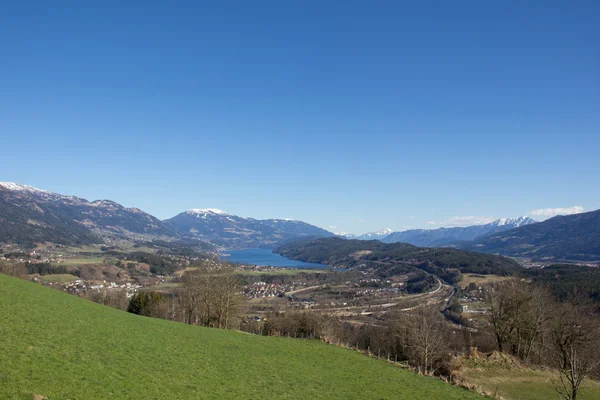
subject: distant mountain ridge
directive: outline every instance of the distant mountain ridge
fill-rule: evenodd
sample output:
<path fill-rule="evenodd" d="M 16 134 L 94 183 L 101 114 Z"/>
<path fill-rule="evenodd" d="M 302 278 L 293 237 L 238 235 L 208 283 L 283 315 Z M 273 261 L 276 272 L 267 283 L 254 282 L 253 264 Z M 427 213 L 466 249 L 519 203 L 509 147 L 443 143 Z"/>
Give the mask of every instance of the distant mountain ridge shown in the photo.
<path fill-rule="evenodd" d="M 0 187 L 0 242 L 9 242 L 27 245 L 43 242 L 52 242 L 71 245 L 91 244 L 121 239 L 174 238 L 179 235 L 156 218 L 136 208 L 128 208 L 109 200 L 90 201 L 74 196 L 67 196 L 28 186 L 10 182 L 1 182 Z"/>
<path fill-rule="evenodd" d="M 293 239 L 308 237 L 333 237 L 332 233 L 301 221 L 282 219 L 259 220 L 231 215 L 219 209 L 193 209 L 163 221 L 137 208 L 127 208 L 113 201 L 107 200 L 90 201 L 74 196 L 64 195 L 13 182 L 0 182 L 0 243 L 11 243 L 32 247 L 38 243 L 49 242 L 68 245 L 79 245 L 109 243 L 121 240 L 137 241 L 191 239 L 204 242 L 209 241 L 217 245 L 241 248 L 256 247 L 272 247 Z"/>
<path fill-rule="evenodd" d="M 399 232 L 394 232 L 381 239 L 384 243 L 393 243 L 400 242 L 409 243 L 417 246 L 436 247 L 440 247 L 467 241 L 471 241 L 492 234 L 505 231 L 519 227 L 536 223 L 538 222 L 527 216 L 522 216 L 517 218 L 502 218 L 487 224 L 464 227 L 443 228 L 431 229 L 415 229 Z"/>
<path fill-rule="evenodd" d="M 357 235 L 345 233 L 340 233 L 336 235 L 349 239 L 368 240 L 380 240 L 384 238 L 393 233 L 393 230 L 389 228 L 387 228 L 374 232 L 369 232 L 361 235 Z"/>
<path fill-rule="evenodd" d="M 185 237 L 194 238 L 211 242 L 223 246 L 233 248 L 274 247 L 290 240 L 308 237 L 326 237 L 335 236 L 331 232 L 304 222 L 290 219 L 271 219 L 261 220 L 233 215 L 218 209 L 193 209 L 179 214 L 172 218 L 162 221 L 169 227 Z"/>
<path fill-rule="evenodd" d="M 491 234 L 460 246 L 460 248 L 481 252 L 521 257 L 526 257 L 588 261 L 595 261 L 600 260 L 600 210 L 589 212 L 563 216 L 557 216 L 538 223 L 524 226 L 498 233 Z"/>

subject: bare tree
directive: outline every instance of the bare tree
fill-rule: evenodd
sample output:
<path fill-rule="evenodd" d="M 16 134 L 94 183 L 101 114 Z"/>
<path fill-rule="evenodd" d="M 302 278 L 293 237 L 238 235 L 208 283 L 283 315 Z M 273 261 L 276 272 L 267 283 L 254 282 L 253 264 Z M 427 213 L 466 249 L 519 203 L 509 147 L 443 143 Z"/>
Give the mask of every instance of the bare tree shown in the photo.
<path fill-rule="evenodd" d="M 534 287 L 527 282 L 515 280 L 509 280 L 497 283 L 486 291 L 484 300 L 489 309 L 487 316 L 495 336 L 499 351 L 508 352 L 524 360 L 530 359 L 534 353 L 540 354 L 542 350 L 544 328 L 550 319 L 553 306 L 553 302 L 545 289 L 540 287 Z"/>
<path fill-rule="evenodd" d="M 88 292 L 87 295 L 88 298 L 93 301 L 104 305 L 122 310 L 126 310 L 129 303 L 129 299 L 127 298 L 126 291 L 117 289 L 112 290 L 104 289 L 98 292 Z"/>
<path fill-rule="evenodd" d="M 241 302 L 241 290 L 238 277 L 233 267 L 226 263 L 205 262 L 192 271 L 186 272 L 182 278 L 181 303 L 184 308 L 184 323 L 200 325 L 227 329 L 231 328 L 237 319 Z"/>
<path fill-rule="evenodd" d="M 21 263 L 0 262 L 0 273 L 1 273 L 16 277 L 23 277 L 27 274 L 27 269 L 25 265 Z"/>
<path fill-rule="evenodd" d="M 446 340 L 448 329 L 438 308 L 434 306 L 428 306 L 426 307 L 421 307 L 413 311 L 401 314 L 396 329 L 396 334 L 402 346 L 409 363 L 416 367 L 419 373 L 426 375 L 434 374 L 440 363 L 448 353 L 448 341 Z"/>
<path fill-rule="evenodd" d="M 581 385 L 593 372 L 600 364 L 600 345 L 599 340 L 600 330 L 597 317 L 584 308 L 566 304 L 561 306 L 551 331 L 555 360 L 555 364 L 559 371 L 559 379 L 554 386 L 560 397 L 566 400 L 577 400 Z"/>

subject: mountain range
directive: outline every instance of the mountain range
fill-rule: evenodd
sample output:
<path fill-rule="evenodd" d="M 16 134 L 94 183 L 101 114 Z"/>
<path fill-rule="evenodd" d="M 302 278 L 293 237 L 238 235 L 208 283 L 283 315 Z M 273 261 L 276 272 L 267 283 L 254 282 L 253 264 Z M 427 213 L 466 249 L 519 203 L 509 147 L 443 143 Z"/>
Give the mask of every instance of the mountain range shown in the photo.
<path fill-rule="evenodd" d="M 10 243 L 32 248 L 38 243 L 49 242 L 66 245 L 113 244 L 123 241 L 145 242 L 159 240 L 170 242 L 185 240 L 206 248 L 208 243 L 227 248 L 246 248 L 259 247 L 272 248 L 301 239 L 311 239 L 336 236 L 331 232 L 304 222 L 286 219 L 258 219 L 236 216 L 217 209 L 192 209 L 163 221 L 137 208 L 128 208 L 109 200 L 90 201 L 78 197 L 59 194 L 16 183 L 0 183 L 0 243 Z M 460 228 L 418 229 L 391 233 L 387 230 L 361 235 L 357 239 L 379 240 L 386 243 L 400 242 L 422 247 L 453 247 L 466 250 L 519 257 L 565 260 L 600 260 L 600 210 L 586 213 L 555 217 L 542 222 L 537 222 L 526 216 L 513 219 L 501 219 L 488 224 Z"/>
<path fill-rule="evenodd" d="M 128 208 L 109 200 L 90 201 L 78 197 L 61 195 L 29 186 L 12 183 L 0 183 L 0 242 L 32 246 L 36 243 L 49 242 L 70 245 L 82 245 L 96 243 L 107 243 L 122 239 L 141 240 L 155 238 L 175 238 L 179 235 L 169 228 L 160 220 L 136 208 Z"/>
<path fill-rule="evenodd" d="M 524 226 L 498 233 L 491 234 L 469 243 L 462 244 L 460 248 L 481 252 L 521 257 L 545 259 L 556 259 L 586 261 L 600 261 L 600 210 L 595 211 L 565 216 L 557 216 L 538 223 Z"/>
<path fill-rule="evenodd" d="M 338 233 L 337 235 L 348 239 L 367 240 L 382 240 L 393 232 L 391 228 L 386 228 L 379 231 L 366 233 L 361 235 L 357 235 L 345 233 Z"/>
<path fill-rule="evenodd" d="M 273 247 L 279 244 L 292 240 L 305 237 L 327 237 L 334 236 L 333 233 L 301 221 L 286 219 L 272 219 L 260 220 L 252 218 L 246 218 L 229 214 L 219 209 L 192 209 L 164 221 L 167 226 L 185 237 L 206 241 L 230 248 L 241 247 Z"/>
<path fill-rule="evenodd" d="M 333 236 L 333 233 L 300 221 L 277 219 L 259 220 L 231 215 L 217 209 L 195 209 L 180 214 L 170 219 L 163 221 L 137 208 L 127 208 L 115 202 L 108 200 L 89 201 L 78 197 L 59 194 L 17 183 L 3 182 L 0 185 L 0 243 L 11 243 L 32 247 L 37 243 L 50 242 L 68 245 L 80 245 L 106 243 L 114 243 L 122 240 L 145 241 L 160 239 L 169 241 L 184 238 L 188 238 L 234 248 L 263 247 L 274 246 L 296 238 Z"/>
<path fill-rule="evenodd" d="M 518 218 L 502 218 L 487 224 L 464 227 L 441 228 L 435 229 L 415 229 L 399 232 L 394 232 L 380 239 L 382 241 L 386 243 L 404 242 L 418 246 L 439 247 L 455 244 L 466 241 L 471 241 L 484 236 L 505 231 L 519 227 L 536 223 L 536 221 L 526 215 Z"/>

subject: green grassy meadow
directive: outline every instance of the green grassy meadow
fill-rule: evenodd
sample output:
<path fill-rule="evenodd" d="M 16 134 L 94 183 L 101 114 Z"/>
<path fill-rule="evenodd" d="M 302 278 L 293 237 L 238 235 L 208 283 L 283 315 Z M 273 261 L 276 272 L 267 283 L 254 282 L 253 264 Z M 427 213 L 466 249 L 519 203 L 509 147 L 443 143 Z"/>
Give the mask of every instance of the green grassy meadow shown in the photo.
<path fill-rule="evenodd" d="M 60 265 L 72 266 L 76 266 L 90 264 L 101 264 L 105 261 L 103 257 L 89 257 L 87 258 L 70 258 L 64 259 Z"/>
<path fill-rule="evenodd" d="M 423 377 L 380 360 L 370 358 L 356 352 L 314 341 L 249 335 L 244 333 L 190 326 L 170 321 L 141 317 L 113 309 L 55 290 L 0 274 L 0 399 L 32 399 L 36 395 L 57 399 L 253 399 L 261 398 L 290 399 L 477 399 L 480 395 L 444 383 L 434 378 Z"/>
<path fill-rule="evenodd" d="M 52 274 L 48 275 L 45 275 L 39 276 L 39 279 L 43 281 L 49 282 L 68 283 L 73 282 L 76 280 L 80 279 L 79 277 L 69 274 Z"/>

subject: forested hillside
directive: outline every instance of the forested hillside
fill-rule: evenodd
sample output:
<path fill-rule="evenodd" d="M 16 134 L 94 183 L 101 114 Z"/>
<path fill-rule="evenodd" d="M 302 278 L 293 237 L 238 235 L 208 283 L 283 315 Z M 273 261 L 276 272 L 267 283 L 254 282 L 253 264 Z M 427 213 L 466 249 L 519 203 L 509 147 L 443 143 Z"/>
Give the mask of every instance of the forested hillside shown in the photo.
<path fill-rule="evenodd" d="M 534 283 L 548 288 L 555 297 L 560 301 L 564 301 L 575 295 L 589 298 L 593 301 L 600 303 L 600 268 L 568 264 L 554 264 L 541 269 L 528 270 L 528 274 L 532 276 Z"/>
<path fill-rule="evenodd" d="M 469 244 L 462 247 L 469 250 L 512 256 L 586 261 L 591 260 L 600 260 L 600 210 L 567 216 L 557 216 L 542 222 L 521 227 L 486 237 Z"/>
<path fill-rule="evenodd" d="M 323 239 L 297 241 L 280 246 L 275 251 L 283 256 L 308 262 L 322 263 L 335 267 L 363 269 L 368 268 L 377 269 L 385 275 L 397 274 L 398 270 L 406 266 L 416 267 L 439 276 L 451 282 L 456 281 L 460 273 L 501 274 L 511 275 L 522 270 L 519 264 L 508 258 L 448 248 L 423 248 L 404 243 L 387 244 L 377 241 L 348 240 L 339 238 L 321 238 Z"/>

